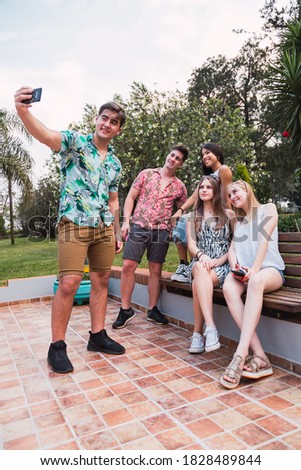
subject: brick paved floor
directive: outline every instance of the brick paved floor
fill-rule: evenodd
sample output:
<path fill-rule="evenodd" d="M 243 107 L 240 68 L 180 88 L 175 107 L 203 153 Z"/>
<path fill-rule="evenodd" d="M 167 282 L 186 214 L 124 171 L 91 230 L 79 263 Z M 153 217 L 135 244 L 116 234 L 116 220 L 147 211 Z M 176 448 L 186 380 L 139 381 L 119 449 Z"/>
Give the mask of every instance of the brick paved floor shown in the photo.
<path fill-rule="evenodd" d="M 62 376 L 49 370 L 46 360 L 49 345 L 51 300 L 18 304 L 0 308 L 0 341 L 1 347 L 0 370 L 0 439 L 3 449 L 143 449 L 229 449 L 301 449 L 301 377 L 274 367 L 274 376 L 258 381 L 243 380 L 238 388 L 227 392 L 219 383 L 219 378 L 233 353 L 224 347 L 211 353 L 192 355 L 187 352 L 190 333 L 173 325 L 161 326 L 145 321 L 145 313 L 140 313 L 122 330 L 112 330 L 111 325 L 121 305 L 113 299 L 109 301 L 106 330 L 126 347 L 126 354 L 116 357 L 88 352 L 86 348 L 90 323 L 88 306 L 74 306 L 67 337 L 68 352 L 75 368 L 74 373 Z"/>

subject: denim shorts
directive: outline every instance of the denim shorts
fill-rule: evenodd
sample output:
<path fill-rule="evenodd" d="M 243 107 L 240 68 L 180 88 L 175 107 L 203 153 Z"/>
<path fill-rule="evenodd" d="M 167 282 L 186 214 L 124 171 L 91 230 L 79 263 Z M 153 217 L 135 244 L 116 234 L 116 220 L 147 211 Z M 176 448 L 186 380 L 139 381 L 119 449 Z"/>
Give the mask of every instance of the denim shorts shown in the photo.
<path fill-rule="evenodd" d="M 186 226 L 186 217 L 182 216 L 178 221 L 175 228 L 173 229 L 172 234 L 172 241 L 176 243 L 178 242 L 187 247 L 187 243 Z"/>

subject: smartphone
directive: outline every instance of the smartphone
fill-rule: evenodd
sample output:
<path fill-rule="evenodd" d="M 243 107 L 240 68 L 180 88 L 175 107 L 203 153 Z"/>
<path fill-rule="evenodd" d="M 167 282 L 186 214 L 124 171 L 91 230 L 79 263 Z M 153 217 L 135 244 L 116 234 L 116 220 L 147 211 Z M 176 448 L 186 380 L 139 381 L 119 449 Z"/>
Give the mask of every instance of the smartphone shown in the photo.
<path fill-rule="evenodd" d="M 37 102 L 41 100 L 42 88 L 35 88 L 37 89 L 33 89 L 31 98 L 23 100 L 22 99 L 22 103 L 29 104 L 35 102 Z"/>
<path fill-rule="evenodd" d="M 231 272 L 235 275 L 240 277 L 244 277 L 246 275 L 246 271 L 245 271 L 241 269 L 237 270 L 231 270 Z"/>

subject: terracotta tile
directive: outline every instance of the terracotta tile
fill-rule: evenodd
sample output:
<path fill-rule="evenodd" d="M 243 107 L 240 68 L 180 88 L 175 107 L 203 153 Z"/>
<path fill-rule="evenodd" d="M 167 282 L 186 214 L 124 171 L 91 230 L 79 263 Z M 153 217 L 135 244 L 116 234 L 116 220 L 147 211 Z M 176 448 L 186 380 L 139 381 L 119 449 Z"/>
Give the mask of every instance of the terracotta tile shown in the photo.
<path fill-rule="evenodd" d="M 264 446 L 260 446 L 260 450 L 290 450 L 290 447 L 283 442 L 281 441 L 273 441 Z"/>
<path fill-rule="evenodd" d="M 46 448 L 57 444 L 61 444 L 66 441 L 70 440 L 74 437 L 73 436 L 70 430 L 66 424 L 63 424 L 63 425 L 52 428 L 45 429 L 41 431 L 40 431 L 38 435 L 42 445 L 42 448 Z"/>
<path fill-rule="evenodd" d="M 65 423 L 65 419 L 60 411 L 58 411 L 46 415 L 40 416 L 36 416 L 34 419 L 35 424 L 38 430 L 45 429 L 49 429 Z"/>
<path fill-rule="evenodd" d="M 134 391 L 134 392 L 127 393 L 120 395 L 119 394 L 119 398 L 125 405 L 129 405 L 141 402 L 145 402 L 147 399 L 147 398 L 142 392 L 138 391 Z"/>
<path fill-rule="evenodd" d="M 51 447 L 50 446 L 48 450 L 63 450 L 61 451 L 68 450 L 80 450 L 79 446 L 78 445 L 75 441 L 68 441 L 70 442 L 61 445 L 57 445 L 53 448 Z"/>
<path fill-rule="evenodd" d="M 137 391 L 137 388 L 132 382 L 128 381 L 126 382 L 121 383 L 114 385 L 113 384 L 110 388 L 113 392 L 114 394 L 119 395 L 126 393 L 131 392 Z"/>
<path fill-rule="evenodd" d="M 71 395 L 60 399 L 60 404 L 63 408 L 67 408 L 74 407 L 78 405 L 82 405 L 86 403 L 87 403 L 87 399 L 84 394 L 77 394 L 75 395 Z"/>
<path fill-rule="evenodd" d="M 164 383 L 177 380 L 181 378 L 181 376 L 177 373 L 173 371 L 168 371 L 166 372 L 160 373 L 156 375 L 156 378 L 160 381 Z"/>
<path fill-rule="evenodd" d="M 297 388 L 291 388 L 289 389 L 288 389 L 279 393 L 279 396 L 284 399 L 296 405 L 300 405 L 301 403 L 301 394 L 299 389 Z"/>
<path fill-rule="evenodd" d="M 135 421 L 131 421 L 131 423 L 122 425 L 114 428 L 112 432 L 120 443 L 123 444 L 127 443 L 131 441 L 134 441 L 143 437 L 148 436 L 148 433 L 144 426 L 139 422 Z"/>
<path fill-rule="evenodd" d="M 103 415 L 102 414 L 117 410 L 121 408 L 124 406 L 122 402 L 115 396 L 109 396 L 111 397 L 101 399 L 94 402 L 93 403 L 93 408 L 95 408 L 99 414 Z"/>
<path fill-rule="evenodd" d="M 162 364 L 157 364 L 159 365 L 154 365 L 146 368 L 149 373 L 152 374 L 156 374 L 160 372 L 163 372 L 168 370 L 168 368 Z"/>
<path fill-rule="evenodd" d="M 191 402 L 198 401 L 208 397 L 208 394 L 203 391 L 202 389 L 198 388 L 192 388 L 194 389 L 189 389 L 182 392 L 180 394 L 186 401 Z"/>
<path fill-rule="evenodd" d="M 142 388 L 147 388 L 152 386 L 157 385 L 160 383 L 156 378 L 152 376 L 148 376 L 140 379 L 135 380 L 135 384 Z"/>
<path fill-rule="evenodd" d="M 295 426 L 287 421 L 275 415 L 271 416 L 269 416 L 265 418 L 258 420 L 257 423 L 259 425 L 267 431 L 269 432 L 275 436 L 279 436 L 286 433 L 296 430 L 296 426 Z"/>
<path fill-rule="evenodd" d="M 188 429 L 199 438 L 201 439 L 205 439 L 216 434 L 218 434 L 224 430 L 210 419 L 208 418 L 201 418 L 203 419 L 186 424 L 187 429 Z"/>
<path fill-rule="evenodd" d="M 81 420 L 80 422 L 73 424 L 73 429 L 77 436 L 83 436 L 89 434 L 91 434 L 101 430 L 105 427 L 105 423 L 103 421 L 100 416 L 95 415 L 91 417 L 86 420 Z"/>
<path fill-rule="evenodd" d="M 153 434 L 156 434 L 163 431 L 164 430 L 176 427 L 176 425 L 168 416 L 164 414 L 161 414 L 142 420 L 142 422 L 147 429 Z"/>
<path fill-rule="evenodd" d="M 123 408 L 114 411 L 103 414 L 102 417 L 109 427 L 115 426 L 119 424 L 125 423 L 129 421 L 133 420 L 133 416 L 127 409 Z"/>
<path fill-rule="evenodd" d="M 39 449 L 40 447 L 36 437 L 34 434 L 32 434 L 23 437 L 4 442 L 4 447 L 3 445 L 4 450 L 32 450 Z"/>
<path fill-rule="evenodd" d="M 119 445 L 115 438 L 110 431 L 102 431 L 104 432 L 99 432 L 88 436 L 81 439 L 82 448 L 86 449 L 87 450 L 110 450 L 115 447 Z"/>
<path fill-rule="evenodd" d="M 196 385 L 202 385 L 204 384 L 213 382 L 213 379 L 205 374 L 202 373 L 198 373 L 198 374 L 191 376 L 190 375 L 187 379 Z"/>
<path fill-rule="evenodd" d="M 234 408 L 238 406 L 248 402 L 248 399 L 245 398 L 239 394 L 235 392 L 228 392 L 220 396 L 219 397 L 220 402 L 221 401 L 228 406 L 232 408 Z"/>
<path fill-rule="evenodd" d="M 186 434 L 183 430 L 179 429 L 178 429 L 176 433 L 172 430 L 169 430 L 156 435 L 156 437 L 161 443 L 165 449 L 170 450 L 182 449 L 184 447 L 188 445 L 193 444 L 193 439 L 188 433 Z"/>
<path fill-rule="evenodd" d="M 283 410 L 282 411 L 282 415 L 287 418 L 301 428 L 301 407 L 299 406 L 293 406 L 293 407 Z"/>
<path fill-rule="evenodd" d="M 184 377 L 190 377 L 196 375 L 196 369 L 190 366 L 186 366 L 188 367 L 182 367 L 184 368 L 177 369 L 177 374 Z"/>
<path fill-rule="evenodd" d="M 86 397 L 91 401 L 96 401 L 113 396 L 113 392 L 107 387 L 102 387 L 100 388 L 94 389 L 86 391 Z"/>
<path fill-rule="evenodd" d="M 243 450 L 248 449 L 248 447 L 242 443 L 242 442 L 226 432 L 223 433 L 204 440 L 209 449 L 216 450 Z"/>
<path fill-rule="evenodd" d="M 187 405 L 172 411 L 169 413 L 176 419 L 182 423 L 187 423 L 192 421 L 196 421 L 204 417 L 203 413 L 201 413 L 198 409 L 191 405 Z"/>
<path fill-rule="evenodd" d="M 217 424 L 227 431 L 228 430 L 242 426 L 250 422 L 250 420 L 235 410 L 231 409 L 232 410 L 226 410 L 219 413 L 216 413 L 210 417 Z"/>
<path fill-rule="evenodd" d="M 301 430 L 298 430 L 298 431 L 289 435 L 290 436 L 283 437 L 283 441 L 293 449 L 297 450 L 301 450 Z"/>
<path fill-rule="evenodd" d="M 88 405 L 83 405 L 71 408 L 64 409 L 63 413 L 65 418 L 73 425 L 79 423 L 79 422 L 95 415 L 96 415 L 96 413 L 94 409 L 93 409 L 91 405 L 87 404 Z"/>
<path fill-rule="evenodd" d="M 157 439 L 153 436 L 149 436 L 144 438 L 127 443 L 123 445 L 123 449 L 130 450 L 161 450 L 164 448 L 163 447 Z"/>
<path fill-rule="evenodd" d="M 129 411 L 138 418 L 144 418 L 148 416 L 156 414 L 161 411 L 159 407 L 153 403 L 152 402 L 148 402 L 147 407 L 143 401 L 142 403 L 136 404 L 128 407 Z"/>
<path fill-rule="evenodd" d="M 103 385 L 103 381 L 98 378 L 94 378 L 96 379 L 87 380 L 87 381 L 80 382 L 80 386 L 82 390 L 90 390 L 94 388 L 98 388 L 102 386 Z"/>
<path fill-rule="evenodd" d="M 260 418 L 270 415 L 271 412 L 266 409 L 258 404 L 251 402 L 253 403 L 248 403 L 244 405 L 240 406 L 236 408 L 236 411 L 242 414 L 252 421 L 255 421 Z"/>
<path fill-rule="evenodd" d="M 260 400 L 260 403 L 276 411 L 279 411 L 287 408 L 292 406 L 292 403 L 276 395 L 271 395 L 267 397 Z"/>
<path fill-rule="evenodd" d="M 254 424 L 249 424 L 243 427 L 236 429 L 231 432 L 249 446 L 253 447 L 263 443 L 272 439 L 273 435 L 267 432 L 258 426 Z"/>
<path fill-rule="evenodd" d="M 32 418 L 27 418 L 29 419 L 18 420 L 20 421 L 12 422 L 8 423 L 2 426 L 2 436 L 4 441 L 9 441 L 29 435 L 33 434 L 35 431 L 35 427 Z"/>
<path fill-rule="evenodd" d="M 1 413 L 0 414 L 0 425 L 2 425 L 18 421 L 21 421 L 30 417 L 29 411 L 27 407 L 20 407 L 22 408 L 12 409 L 8 410 Z"/>
<path fill-rule="evenodd" d="M 165 410 L 169 410 L 183 405 L 186 404 L 186 400 L 185 400 L 175 393 L 171 393 L 171 394 L 166 395 L 158 399 L 157 400 L 158 405 L 159 405 Z"/>
<path fill-rule="evenodd" d="M 205 415 L 210 415 L 226 409 L 228 408 L 222 403 L 218 400 L 214 398 L 207 398 L 199 401 L 195 403 L 194 402 L 194 406 Z"/>

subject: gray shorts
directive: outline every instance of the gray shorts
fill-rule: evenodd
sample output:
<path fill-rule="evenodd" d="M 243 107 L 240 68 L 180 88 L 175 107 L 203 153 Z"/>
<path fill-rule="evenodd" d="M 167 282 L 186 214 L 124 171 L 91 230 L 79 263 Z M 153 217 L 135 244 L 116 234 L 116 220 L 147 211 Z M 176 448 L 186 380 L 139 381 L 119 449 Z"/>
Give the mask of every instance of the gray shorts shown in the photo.
<path fill-rule="evenodd" d="M 147 250 L 147 257 L 148 261 L 154 262 L 162 264 L 165 262 L 165 258 L 169 247 L 169 234 L 167 230 L 151 229 L 141 227 L 135 224 L 131 224 L 130 228 L 130 232 L 123 251 L 123 259 L 128 259 L 140 262 L 144 254 L 145 250 Z"/>

